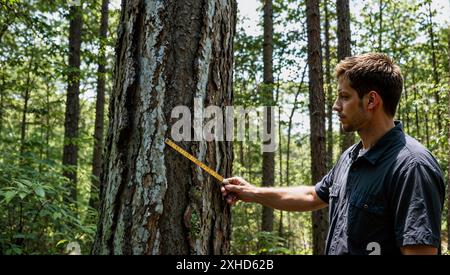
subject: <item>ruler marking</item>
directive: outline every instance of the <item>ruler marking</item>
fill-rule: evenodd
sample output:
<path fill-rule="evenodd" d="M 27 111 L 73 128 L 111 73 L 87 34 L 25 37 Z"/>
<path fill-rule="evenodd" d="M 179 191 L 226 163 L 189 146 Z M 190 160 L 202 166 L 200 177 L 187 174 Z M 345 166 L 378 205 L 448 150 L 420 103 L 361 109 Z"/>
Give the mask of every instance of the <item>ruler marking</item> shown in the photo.
<path fill-rule="evenodd" d="M 166 137 L 165 142 L 165 143 L 184 156 L 200 167 L 212 176 L 216 178 L 219 182 L 221 182 L 225 179 L 223 177 L 199 160 L 189 153 L 180 147 L 172 141 Z"/>

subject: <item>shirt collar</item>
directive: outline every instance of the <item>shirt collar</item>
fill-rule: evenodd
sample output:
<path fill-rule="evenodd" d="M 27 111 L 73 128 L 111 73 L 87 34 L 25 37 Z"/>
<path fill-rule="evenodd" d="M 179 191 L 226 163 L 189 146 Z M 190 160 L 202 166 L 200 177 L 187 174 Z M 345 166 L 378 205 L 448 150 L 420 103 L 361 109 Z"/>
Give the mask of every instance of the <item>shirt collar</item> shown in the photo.
<path fill-rule="evenodd" d="M 375 165 L 379 158 L 383 155 L 386 150 L 390 148 L 393 142 L 400 140 L 401 137 L 404 136 L 402 123 L 399 121 L 394 121 L 395 126 L 391 129 L 381 138 L 378 141 L 369 151 L 362 156 L 368 160 L 371 164 Z M 350 150 L 349 155 L 350 159 L 356 160 L 358 156 L 359 151 L 362 147 L 362 140 L 358 144 L 354 145 L 353 149 Z"/>

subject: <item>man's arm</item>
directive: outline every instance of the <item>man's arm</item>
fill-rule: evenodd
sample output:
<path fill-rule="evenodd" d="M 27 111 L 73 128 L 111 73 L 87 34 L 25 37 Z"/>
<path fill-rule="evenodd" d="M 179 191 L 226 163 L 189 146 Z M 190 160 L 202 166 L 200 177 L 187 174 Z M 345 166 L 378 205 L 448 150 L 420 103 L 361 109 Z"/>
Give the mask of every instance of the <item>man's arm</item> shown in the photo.
<path fill-rule="evenodd" d="M 405 246 L 400 248 L 402 254 L 405 255 L 437 255 L 438 251 L 438 249 L 432 246 L 424 245 L 408 245 L 410 246 Z"/>
<path fill-rule="evenodd" d="M 308 211 L 317 210 L 329 206 L 317 196 L 314 186 L 304 186 L 281 188 L 255 187 L 247 182 L 243 179 L 238 177 L 234 177 L 225 180 L 221 190 L 224 196 L 229 204 L 234 204 L 238 199 L 247 202 L 255 202 L 274 209 L 290 211 Z"/>

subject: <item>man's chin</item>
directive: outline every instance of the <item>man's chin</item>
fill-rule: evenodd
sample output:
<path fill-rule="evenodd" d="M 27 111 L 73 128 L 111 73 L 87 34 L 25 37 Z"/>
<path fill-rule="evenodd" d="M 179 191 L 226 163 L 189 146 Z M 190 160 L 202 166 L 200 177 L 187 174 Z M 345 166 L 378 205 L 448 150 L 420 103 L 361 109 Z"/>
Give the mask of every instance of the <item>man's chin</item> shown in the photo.
<path fill-rule="evenodd" d="M 341 126 L 344 132 L 348 133 L 353 132 L 355 131 L 353 127 L 350 125 L 341 123 Z"/>

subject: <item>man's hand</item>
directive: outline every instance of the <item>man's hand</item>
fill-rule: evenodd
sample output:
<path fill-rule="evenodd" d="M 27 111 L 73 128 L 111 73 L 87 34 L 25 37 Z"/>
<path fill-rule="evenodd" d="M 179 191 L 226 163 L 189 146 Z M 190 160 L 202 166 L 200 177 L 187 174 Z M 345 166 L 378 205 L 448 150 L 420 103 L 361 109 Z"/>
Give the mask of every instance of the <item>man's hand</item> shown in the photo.
<path fill-rule="evenodd" d="M 256 187 L 252 185 L 243 179 L 239 177 L 233 177 L 231 178 L 224 179 L 221 189 L 222 194 L 225 198 L 227 202 L 231 205 L 235 204 L 239 200 L 246 202 L 254 202 L 254 195 L 256 191 Z"/>

